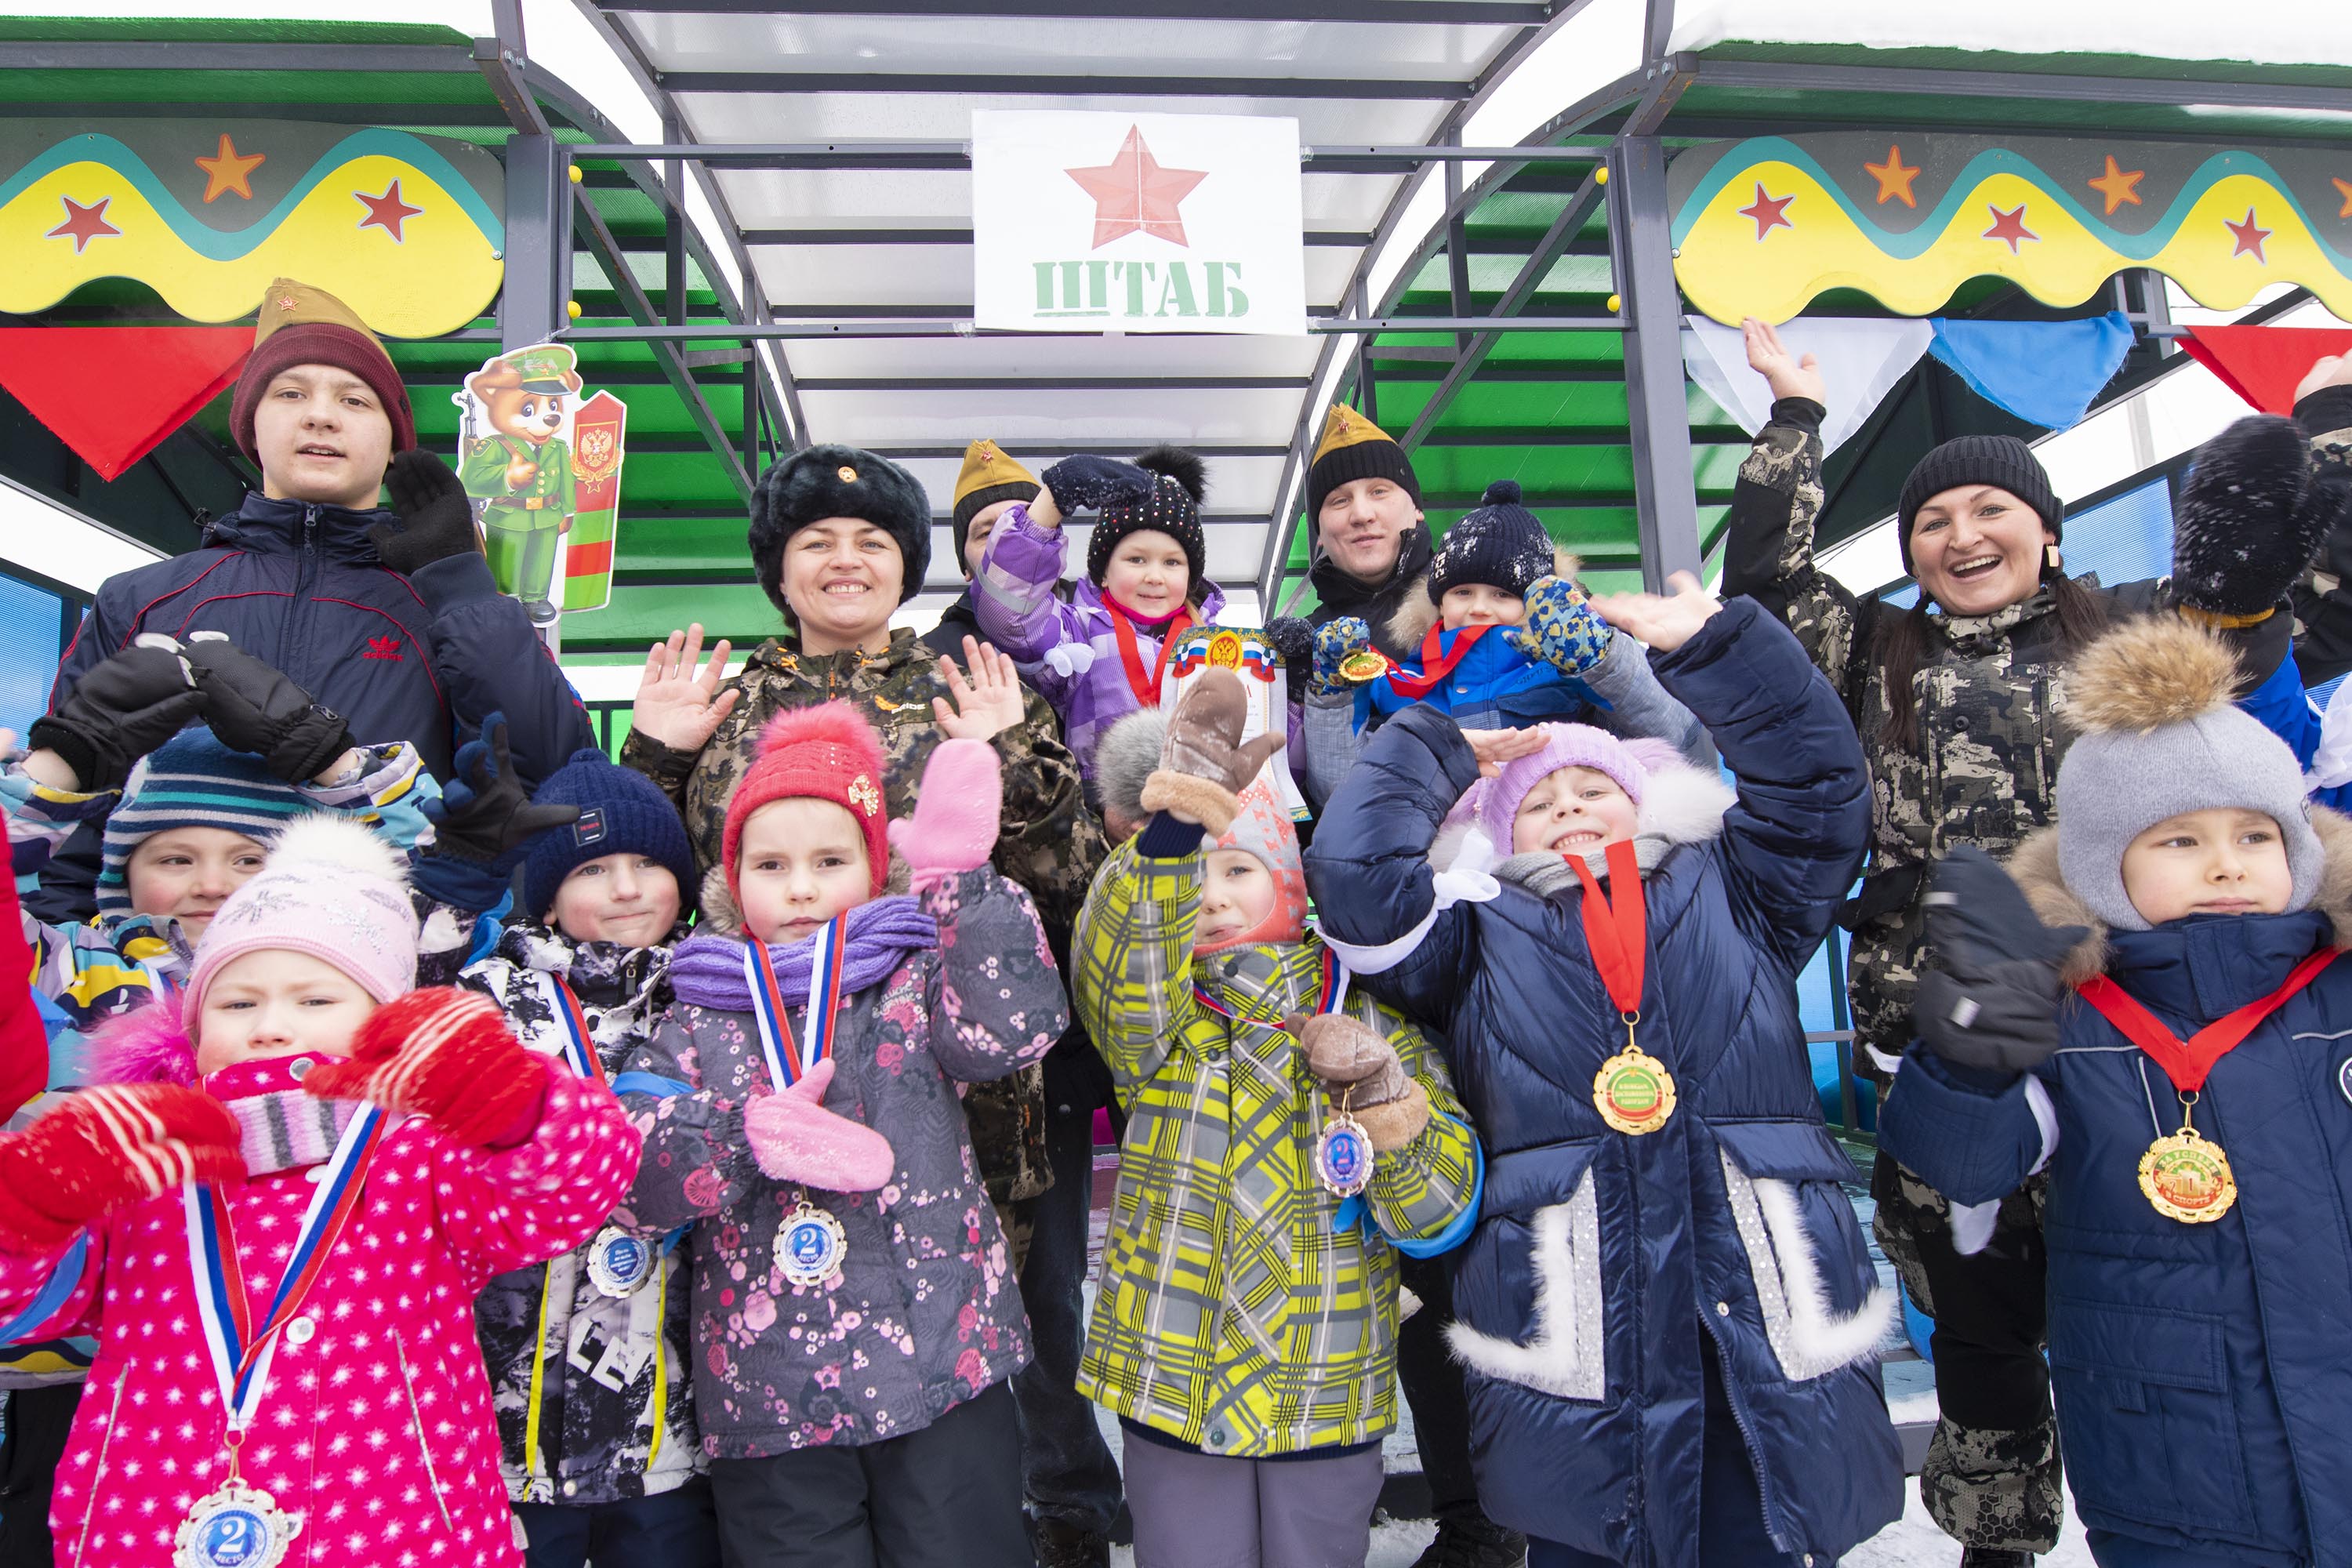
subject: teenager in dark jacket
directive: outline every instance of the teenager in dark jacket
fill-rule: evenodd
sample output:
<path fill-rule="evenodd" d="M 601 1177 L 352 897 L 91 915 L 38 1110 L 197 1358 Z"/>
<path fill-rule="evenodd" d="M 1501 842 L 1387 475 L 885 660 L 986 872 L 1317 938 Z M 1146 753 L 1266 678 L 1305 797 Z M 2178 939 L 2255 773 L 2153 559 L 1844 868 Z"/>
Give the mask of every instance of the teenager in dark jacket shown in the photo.
<path fill-rule="evenodd" d="M 1875 1360 L 1894 1311 L 1842 1186 L 1856 1170 L 1821 1121 L 1793 983 L 1859 863 L 1870 820 L 1864 759 L 1839 701 L 1792 637 L 1750 600 L 1716 605 L 1682 574 L 1675 595 L 1597 598 L 1599 612 L 1649 644 L 1658 679 L 1706 725 L 1739 783 L 1731 804 L 1710 775 L 1585 726 L 1549 726 L 1541 752 L 1506 759 L 1481 786 L 1481 754 L 1449 717 L 1423 704 L 1406 709 L 1375 735 L 1323 816 L 1306 864 L 1324 930 L 1367 988 L 1442 1031 L 1454 1083 L 1488 1153 L 1481 1216 L 1454 1276 L 1454 1349 L 1466 1363 L 1479 1493 L 1490 1514 L 1530 1535 L 1529 1568 L 1828 1563 L 1901 1514 L 1902 1468 Z M 1428 856 L 1450 812 L 1479 785 L 1461 863 L 1440 871 Z"/>
<path fill-rule="evenodd" d="M 2352 1034 L 2352 964 L 2336 961 L 2352 936 L 2352 824 L 2326 809 L 2305 810 L 2301 771 L 2287 748 L 2231 701 L 2232 658 L 2217 637 L 2178 622 L 2148 619 L 2111 634 L 2075 659 L 2069 710 L 2083 730 L 2060 772 L 2056 826 L 2032 836 L 2002 870 L 1976 850 L 1958 849 L 1935 872 L 1937 967 L 1922 979 L 1916 1011 L 1922 1039 L 1905 1058 L 1880 1119 L 1884 1145 L 1951 1199 L 1955 1222 L 1996 1205 L 2038 1171 L 2046 1175 L 2050 1360 L 2070 1489 L 2101 1568 L 2339 1568 L 2352 1562 L 2352 1453 L 2342 1435 L 2352 1391 L 2352 1121 L 2343 1100 Z"/>
<path fill-rule="evenodd" d="M 461 485 L 441 460 L 418 449 L 404 387 L 383 348 L 348 309 L 325 291 L 280 279 L 263 300 L 255 348 L 233 395 L 230 426 L 240 449 L 261 467 L 264 486 L 229 516 L 209 523 L 198 550 L 108 578 L 62 660 L 51 698 L 52 712 L 82 677 L 142 633 L 217 632 L 289 678 L 370 741 L 412 742 L 434 775 L 446 777 L 459 732 L 471 736 L 491 710 L 507 714 L 517 768 L 532 784 L 594 741 L 582 707 L 518 603 L 496 593 Z M 47 868 L 35 911 L 53 920 L 86 916 L 97 862 L 94 833 Z M 376 506 L 380 488 L 390 488 L 393 509 Z M 87 861 L 85 876 L 74 877 L 69 861 Z"/>
<path fill-rule="evenodd" d="M 2315 551 L 2336 490 L 2352 480 L 2338 462 L 2319 463 L 2305 433 L 2282 418 L 2242 419 L 2200 451 L 2176 505 L 2174 576 L 2110 587 L 2063 569 L 2063 505 L 2031 449 L 2012 437 L 1964 437 L 1928 452 L 1906 480 L 1897 507 L 1898 548 L 1921 593 L 1911 610 L 1853 595 L 1816 564 L 1814 524 L 1822 505 L 1823 383 L 1811 360 L 1790 355 L 1769 325 L 1748 321 L 1748 363 L 1769 381 L 1777 401 L 1739 473 L 1727 525 L 1723 591 L 1749 595 L 1788 623 L 1843 700 L 1868 756 L 1874 796 L 1868 876 L 1839 920 L 1853 933 L 1847 980 L 1863 1070 L 1879 1077 L 1913 1038 L 1912 997 L 1930 950 L 1924 913 L 1927 866 L 1957 845 L 2004 855 L 2051 818 L 2053 783 L 2073 731 L 2063 717 L 2072 659 L 2112 619 L 2147 612 L 2219 626 L 2238 655 L 2243 700 L 2281 723 L 2310 722 L 2290 665 L 2286 592 Z M 2017 1568 L 2057 1542 L 2063 1502 L 2044 1359 L 2042 1258 L 2033 1188 L 2009 1200 L 1991 1244 L 1971 1257 L 1956 1252 L 1941 1199 L 1883 1152 L 1873 1178 L 1875 1231 L 1917 1306 L 1934 1318 L 1941 1415 L 1921 1472 L 1922 1497 L 1939 1525 L 1967 1547 L 1966 1568 Z"/>

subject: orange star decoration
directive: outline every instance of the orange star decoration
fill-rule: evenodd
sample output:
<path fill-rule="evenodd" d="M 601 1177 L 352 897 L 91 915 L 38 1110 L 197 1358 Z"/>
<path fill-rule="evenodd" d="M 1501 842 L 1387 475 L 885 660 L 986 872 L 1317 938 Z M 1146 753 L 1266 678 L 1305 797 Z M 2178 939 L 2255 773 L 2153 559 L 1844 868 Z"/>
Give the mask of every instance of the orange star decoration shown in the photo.
<path fill-rule="evenodd" d="M 424 209 L 407 204 L 402 199 L 400 180 L 393 179 L 384 194 L 373 196 L 355 191 L 352 195 L 368 209 L 368 216 L 359 221 L 357 227 L 378 226 L 385 230 L 396 243 L 404 243 L 404 225 L 406 219 L 421 213 Z"/>
<path fill-rule="evenodd" d="M 2040 237 L 2025 227 L 2023 219 L 2026 205 L 2021 203 L 2017 208 L 2005 211 L 1989 204 L 1988 210 L 1994 221 L 1980 237 L 2002 241 L 2007 244 L 2012 255 L 2018 254 L 2020 240 L 2038 241 Z"/>
<path fill-rule="evenodd" d="M 1128 234 L 1141 233 L 1160 237 L 1179 246 L 1189 246 L 1178 205 L 1207 175 L 1207 172 L 1160 167 L 1135 127 L 1131 126 L 1114 161 L 1105 165 L 1065 170 L 1097 203 L 1093 244 L 1095 249 Z"/>
<path fill-rule="evenodd" d="M 1884 205 L 1891 199 L 1900 199 L 1906 207 L 1916 208 L 1916 205 L 1911 184 L 1921 172 L 1920 166 L 1907 166 L 1902 163 L 1899 145 L 1891 145 L 1885 164 L 1865 163 L 1864 166 L 1878 182 L 1876 205 Z"/>
<path fill-rule="evenodd" d="M 2339 217 L 2352 217 L 2352 182 L 2338 177 L 2332 178 L 2332 182 L 2343 198 L 2343 204 L 2338 213 Z"/>
<path fill-rule="evenodd" d="M 219 135 L 217 153 L 212 158 L 197 157 L 193 161 L 207 175 L 207 184 L 202 200 L 208 205 L 223 194 L 231 193 L 249 200 L 254 196 L 249 183 L 250 174 L 267 160 L 267 154 L 238 155 L 229 132 Z"/>
<path fill-rule="evenodd" d="M 2243 221 L 2234 223 L 2224 219 L 2224 226 L 2233 236 L 2232 258 L 2251 253 L 2259 263 L 2267 265 L 2263 245 L 2274 231 L 2257 226 L 2254 209 L 2250 206 Z"/>
<path fill-rule="evenodd" d="M 2105 174 L 2086 182 L 2092 188 L 2100 192 L 2105 199 L 2105 214 L 2111 216 L 2122 204 L 2142 205 L 2142 199 L 2136 190 L 2137 184 L 2145 176 L 2145 170 L 2123 171 L 2113 154 L 2105 157 Z"/>
<path fill-rule="evenodd" d="M 104 195 L 88 205 L 75 202 L 71 197 L 60 196 L 66 217 L 57 227 L 46 232 L 44 237 L 71 237 L 79 256 L 92 238 L 119 236 L 122 232 L 104 216 L 112 197 Z"/>
<path fill-rule="evenodd" d="M 1793 223 L 1785 216 L 1785 209 L 1795 200 L 1795 194 L 1786 197 L 1770 197 L 1760 182 L 1756 184 L 1754 200 L 1748 206 L 1738 209 L 1740 216 L 1749 216 L 1757 225 L 1756 239 L 1760 243 L 1772 227 L 1780 226 L 1793 228 Z"/>

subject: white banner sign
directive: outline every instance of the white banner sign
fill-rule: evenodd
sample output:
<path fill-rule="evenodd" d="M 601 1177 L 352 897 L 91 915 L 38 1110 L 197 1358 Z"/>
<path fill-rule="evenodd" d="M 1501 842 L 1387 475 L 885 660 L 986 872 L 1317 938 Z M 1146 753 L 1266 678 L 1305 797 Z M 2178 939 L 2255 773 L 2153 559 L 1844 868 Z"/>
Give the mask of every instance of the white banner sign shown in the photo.
<path fill-rule="evenodd" d="M 1303 334 L 1306 321 L 1298 130 L 1294 119 L 1026 110 L 974 112 L 972 140 L 976 323 L 991 329 Z"/>

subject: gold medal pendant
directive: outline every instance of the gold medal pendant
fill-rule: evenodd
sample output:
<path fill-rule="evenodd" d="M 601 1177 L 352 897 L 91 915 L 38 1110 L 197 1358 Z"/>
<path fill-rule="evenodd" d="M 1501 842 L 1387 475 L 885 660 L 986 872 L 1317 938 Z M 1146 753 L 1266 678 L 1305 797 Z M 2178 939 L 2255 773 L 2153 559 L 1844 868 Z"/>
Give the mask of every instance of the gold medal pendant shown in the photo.
<path fill-rule="evenodd" d="M 2189 1112 L 2195 1101 L 2193 1095 L 2183 1095 L 2184 1122 L 2179 1132 L 2155 1140 L 2140 1159 L 2137 1174 L 2140 1189 L 2158 1214 L 2185 1224 L 2209 1223 L 2220 1219 L 2233 1205 L 2238 1192 L 2229 1161 L 2221 1146 L 2201 1137 L 2189 1123 Z"/>
<path fill-rule="evenodd" d="M 1626 1048 L 1603 1061 L 1593 1080 L 1593 1103 L 1604 1121 L 1616 1131 L 1637 1136 L 1656 1131 L 1669 1121 L 1676 1106 L 1676 1086 L 1664 1063 L 1643 1051 L 1633 1037 L 1633 1026 L 1639 1016 L 1627 1016 L 1628 1039 Z"/>
<path fill-rule="evenodd" d="M 1376 651 L 1367 649 L 1351 654 L 1340 661 L 1337 670 L 1340 679 L 1351 684 L 1364 684 L 1381 678 L 1389 672 L 1390 665 L 1386 658 Z"/>

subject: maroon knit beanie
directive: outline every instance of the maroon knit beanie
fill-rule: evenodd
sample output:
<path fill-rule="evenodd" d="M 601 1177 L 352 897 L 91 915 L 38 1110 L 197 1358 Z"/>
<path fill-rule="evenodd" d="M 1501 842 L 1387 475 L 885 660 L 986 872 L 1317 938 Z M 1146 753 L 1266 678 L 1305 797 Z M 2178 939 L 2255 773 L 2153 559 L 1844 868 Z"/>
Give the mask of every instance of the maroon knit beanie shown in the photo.
<path fill-rule="evenodd" d="M 258 311 L 256 342 L 231 397 L 230 429 L 236 447 L 250 459 L 258 462 L 254 413 L 273 377 L 296 364 L 329 364 L 356 376 L 375 393 L 391 425 L 393 453 L 405 452 L 416 447 L 415 419 L 404 382 L 383 347 L 350 308 L 323 289 L 281 278 L 271 283 Z"/>

